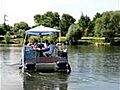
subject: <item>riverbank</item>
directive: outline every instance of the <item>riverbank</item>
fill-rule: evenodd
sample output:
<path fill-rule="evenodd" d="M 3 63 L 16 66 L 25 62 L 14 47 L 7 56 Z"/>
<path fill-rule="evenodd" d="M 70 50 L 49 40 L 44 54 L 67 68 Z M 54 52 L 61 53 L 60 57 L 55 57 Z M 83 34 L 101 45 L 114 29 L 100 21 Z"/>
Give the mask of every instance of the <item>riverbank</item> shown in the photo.
<path fill-rule="evenodd" d="M 0 47 L 22 47 L 22 44 L 0 44 Z"/>
<path fill-rule="evenodd" d="M 105 41 L 105 37 L 83 37 L 79 40 L 78 41 L 79 46 L 80 44 L 84 45 L 88 44 L 86 45 L 90 44 L 93 44 L 97 46 L 100 45 L 120 45 L 120 38 L 116 38 L 118 39 L 114 38 L 114 42 L 113 43 L 107 42 Z"/>
<path fill-rule="evenodd" d="M 83 37 L 79 40 L 78 41 L 78 45 L 91 45 L 92 44 L 96 46 L 101 45 L 120 45 L 120 40 L 119 39 L 115 39 L 115 42 L 111 44 L 112 43 L 109 43 L 105 42 L 105 37 L 100 37 L 102 38 L 98 37 Z M 21 42 L 22 44 L 23 42 L 23 38 L 18 38 L 16 39 L 12 39 L 10 43 L 9 44 L 5 44 L 5 43 L 4 39 L 3 41 L 0 41 L 0 46 L 22 46 Z M 66 41 L 66 37 L 62 37 L 64 36 L 60 37 L 60 42 L 64 43 L 65 44 L 69 45 L 70 44 Z"/>

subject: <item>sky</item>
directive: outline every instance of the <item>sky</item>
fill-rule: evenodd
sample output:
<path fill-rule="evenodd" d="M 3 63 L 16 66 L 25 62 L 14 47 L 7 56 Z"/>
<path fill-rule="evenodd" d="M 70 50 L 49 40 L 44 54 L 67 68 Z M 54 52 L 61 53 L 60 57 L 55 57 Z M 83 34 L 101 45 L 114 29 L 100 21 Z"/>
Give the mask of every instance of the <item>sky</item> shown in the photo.
<path fill-rule="evenodd" d="M 34 15 L 39 14 L 41 15 L 47 12 L 47 11 L 58 12 L 61 17 L 63 13 L 68 14 L 72 16 L 77 20 L 80 18 L 82 12 L 85 15 L 89 16 L 92 19 L 97 12 L 101 13 L 107 11 L 111 11 L 120 10 L 120 0 L 0 0 L 0 24 L 3 23 L 4 19 L 4 14 L 8 15 L 7 16 L 6 19 L 7 19 L 6 23 L 10 25 L 13 25 L 14 23 L 18 23 L 22 21 L 23 21 L 29 24 L 29 26 L 33 26 L 34 24 Z"/>

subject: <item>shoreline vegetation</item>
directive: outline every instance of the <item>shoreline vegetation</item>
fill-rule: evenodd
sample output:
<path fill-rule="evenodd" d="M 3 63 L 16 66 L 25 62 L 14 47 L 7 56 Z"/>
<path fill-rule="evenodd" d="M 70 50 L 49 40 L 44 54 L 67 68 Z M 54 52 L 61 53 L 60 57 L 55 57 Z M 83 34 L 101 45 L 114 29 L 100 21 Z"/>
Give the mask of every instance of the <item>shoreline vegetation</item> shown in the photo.
<path fill-rule="evenodd" d="M 24 45 L 20 44 L 1 44 L 0 42 L 0 47 L 22 47 Z"/>
<path fill-rule="evenodd" d="M 105 38 L 103 37 L 99 38 L 101 37 L 82 37 L 79 41 L 78 39 L 78 44 L 76 45 L 92 45 L 90 44 L 97 46 L 101 45 L 106 46 L 111 45 L 120 45 L 119 40 L 120 42 L 120 38 L 114 39 L 118 41 L 118 43 L 117 44 L 115 43 L 113 44 L 105 42 Z M 0 41 L 0 46 L 4 46 L 13 47 L 22 47 L 23 45 L 23 38 L 15 38 L 17 39 L 13 39 L 9 40 L 12 41 L 7 44 L 7 42 L 6 44 L 4 40 L 2 41 Z M 67 42 L 66 37 L 61 37 L 61 42 L 65 44 L 66 45 L 71 45 Z"/>
<path fill-rule="evenodd" d="M 34 15 L 34 21 L 35 23 L 31 28 L 26 22 L 22 21 L 13 25 L 15 26 L 10 26 L 5 23 L 7 22 L 5 22 L 2 24 L 0 24 L 0 44 L 6 44 L 10 45 L 15 44 L 22 44 L 24 39 L 25 33 L 27 30 L 41 26 L 48 27 L 60 30 L 61 32 L 61 36 L 63 37 L 60 37 L 62 43 L 64 43 L 70 45 L 87 45 L 91 44 L 98 45 L 120 45 L 120 10 L 115 10 L 117 11 L 106 11 L 102 13 L 96 13 L 96 14 L 91 21 L 90 16 L 84 15 L 82 12 L 80 17 L 77 22 L 76 20 L 73 16 L 64 13 L 61 17 L 58 12 L 55 12 L 49 11 L 43 14 L 44 15 L 38 14 Z M 53 40 L 56 42 L 58 42 L 58 35 L 52 35 L 44 38 L 44 40 L 49 38 L 49 40 Z M 37 38 L 33 36 L 31 39 L 37 39 Z M 4 19 L 6 19 L 6 15 L 5 14 Z"/>

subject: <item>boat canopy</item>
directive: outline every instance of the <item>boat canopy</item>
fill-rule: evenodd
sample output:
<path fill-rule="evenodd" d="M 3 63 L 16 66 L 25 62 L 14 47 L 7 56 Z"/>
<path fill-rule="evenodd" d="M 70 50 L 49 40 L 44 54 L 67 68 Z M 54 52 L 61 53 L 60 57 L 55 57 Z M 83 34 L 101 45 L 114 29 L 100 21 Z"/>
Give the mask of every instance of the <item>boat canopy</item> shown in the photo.
<path fill-rule="evenodd" d="M 37 26 L 39 27 L 36 27 L 26 31 L 26 34 L 30 34 L 39 35 L 44 35 L 56 33 L 60 32 L 61 31 L 53 28 L 41 26 Z"/>

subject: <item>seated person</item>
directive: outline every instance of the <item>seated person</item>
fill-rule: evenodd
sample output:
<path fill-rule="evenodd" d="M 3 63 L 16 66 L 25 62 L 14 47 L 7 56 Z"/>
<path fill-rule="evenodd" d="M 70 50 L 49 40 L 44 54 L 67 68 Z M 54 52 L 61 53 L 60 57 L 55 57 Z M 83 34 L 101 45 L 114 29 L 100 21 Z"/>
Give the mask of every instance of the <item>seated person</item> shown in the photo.
<path fill-rule="evenodd" d="M 46 48 L 49 46 L 49 42 L 46 38 L 44 45 L 45 49 Z"/>
<path fill-rule="evenodd" d="M 44 56 L 43 53 L 44 49 L 43 51 L 44 45 L 40 43 L 35 42 L 37 43 L 34 44 L 34 46 L 33 50 L 35 50 L 37 55 L 37 57 L 43 57 Z"/>
<path fill-rule="evenodd" d="M 33 45 L 33 49 L 36 50 L 42 50 L 44 48 L 44 44 L 38 42 L 38 40 L 35 40 L 34 44 Z"/>
<path fill-rule="evenodd" d="M 32 46 L 34 44 L 34 40 L 33 39 L 29 39 L 28 42 L 27 46 Z"/>
<path fill-rule="evenodd" d="M 48 57 L 54 54 L 55 50 L 55 45 L 53 41 L 51 41 L 49 46 L 47 47 L 49 50 L 45 52 L 44 52 L 47 57 L 48 55 Z"/>

